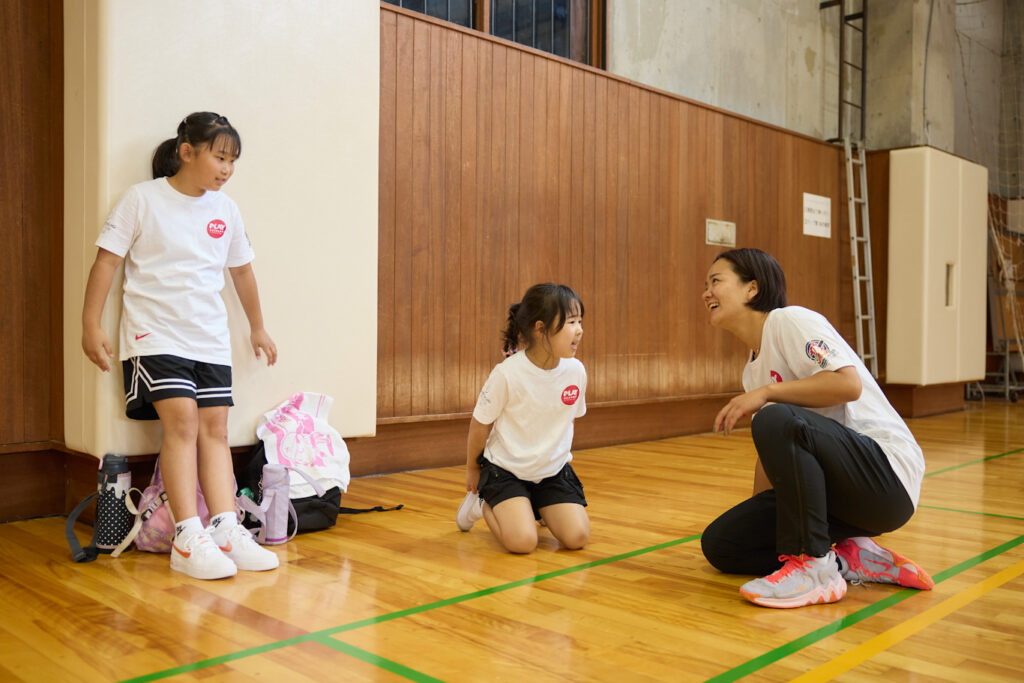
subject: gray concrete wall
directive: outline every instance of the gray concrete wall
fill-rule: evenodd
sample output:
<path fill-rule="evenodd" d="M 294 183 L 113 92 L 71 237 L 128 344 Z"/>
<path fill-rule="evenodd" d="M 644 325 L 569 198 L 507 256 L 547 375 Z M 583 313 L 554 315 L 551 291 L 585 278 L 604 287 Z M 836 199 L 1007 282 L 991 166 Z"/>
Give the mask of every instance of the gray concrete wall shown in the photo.
<path fill-rule="evenodd" d="M 839 7 L 820 9 L 818 0 L 608 0 L 607 66 L 610 72 L 674 93 L 819 138 L 831 138 L 838 132 Z M 866 118 L 865 138 L 870 148 L 929 145 L 994 167 L 995 150 L 989 130 L 998 123 L 999 62 L 1003 0 L 981 0 L 958 4 L 953 0 L 869 0 Z M 859 50 L 855 32 L 853 36 L 849 49 Z M 855 87 L 846 97 L 860 101 Z M 856 121 L 848 127 L 856 134 L 860 129 Z"/>
<path fill-rule="evenodd" d="M 607 67 L 610 72 L 695 100 L 823 139 L 834 135 L 837 127 L 837 102 L 838 14 L 819 11 L 819 0 L 607 0 Z"/>
<path fill-rule="evenodd" d="M 953 151 L 958 155 L 984 165 L 990 169 L 989 179 L 990 191 L 998 191 L 999 175 L 996 171 L 999 161 L 999 134 L 1001 103 L 1001 59 L 1003 40 L 1004 6 L 1003 0 L 989 0 L 982 2 L 957 4 L 956 12 L 957 58 L 954 63 L 955 146 Z"/>

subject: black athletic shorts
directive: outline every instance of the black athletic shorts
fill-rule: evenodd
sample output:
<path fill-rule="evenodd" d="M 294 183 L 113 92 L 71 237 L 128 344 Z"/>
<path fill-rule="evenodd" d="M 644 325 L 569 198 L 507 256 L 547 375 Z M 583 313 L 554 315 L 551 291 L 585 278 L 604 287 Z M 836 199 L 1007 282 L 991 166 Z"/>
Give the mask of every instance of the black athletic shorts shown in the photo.
<path fill-rule="evenodd" d="M 525 497 L 530 500 L 535 517 L 540 520 L 539 509 L 550 505 L 562 503 L 574 503 L 587 506 L 583 488 L 570 463 L 566 463 L 559 472 L 536 483 L 519 479 L 515 475 L 491 462 L 481 454 L 476 458 L 481 470 L 478 486 L 479 497 L 493 507 L 507 499 L 515 497 Z"/>
<path fill-rule="evenodd" d="M 194 399 L 200 408 L 215 406 L 232 406 L 232 371 L 230 366 L 201 362 L 170 355 L 135 356 L 122 362 L 127 417 L 138 420 L 159 420 L 153 403 L 164 399 L 182 397 Z"/>

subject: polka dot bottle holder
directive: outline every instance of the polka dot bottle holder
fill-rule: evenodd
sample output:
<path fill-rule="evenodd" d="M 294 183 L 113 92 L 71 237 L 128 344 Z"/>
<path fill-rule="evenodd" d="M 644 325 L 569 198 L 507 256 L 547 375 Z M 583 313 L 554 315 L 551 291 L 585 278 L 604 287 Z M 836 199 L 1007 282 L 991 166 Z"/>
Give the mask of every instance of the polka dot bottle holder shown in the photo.
<path fill-rule="evenodd" d="M 125 457 L 108 453 L 101 461 L 98 476 L 97 491 L 81 502 L 69 516 L 66 525 L 66 534 L 75 562 L 88 562 L 94 560 L 99 553 L 111 553 L 126 537 L 131 529 L 137 510 L 130 497 L 131 483 L 131 475 Z M 92 545 L 82 549 L 74 533 L 74 524 L 81 513 L 94 497 L 97 501 Z"/>

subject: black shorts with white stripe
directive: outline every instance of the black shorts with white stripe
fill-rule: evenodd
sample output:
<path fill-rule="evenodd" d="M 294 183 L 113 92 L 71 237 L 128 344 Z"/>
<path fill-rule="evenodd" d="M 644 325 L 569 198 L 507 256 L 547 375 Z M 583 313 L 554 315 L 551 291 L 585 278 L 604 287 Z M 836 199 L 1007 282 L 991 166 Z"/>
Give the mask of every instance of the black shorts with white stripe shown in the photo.
<path fill-rule="evenodd" d="M 230 366 L 201 362 L 170 355 L 135 356 L 122 362 L 126 400 L 126 414 L 130 419 L 143 420 L 159 419 L 153 404 L 161 400 L 181 397 L 194 399 L 200 408 L 215 406 L 232 406 L 232 370 Z"/>

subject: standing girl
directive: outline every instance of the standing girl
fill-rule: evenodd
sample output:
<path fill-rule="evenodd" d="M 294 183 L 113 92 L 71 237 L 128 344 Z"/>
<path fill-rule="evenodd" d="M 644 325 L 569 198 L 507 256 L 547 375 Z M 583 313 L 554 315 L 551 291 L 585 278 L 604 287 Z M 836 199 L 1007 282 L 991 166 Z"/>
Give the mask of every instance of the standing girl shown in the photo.
<path fill-rule="evenodd" d="M 581 362 L 574 357 L 582 335 L 583 304 L 577 294 L 567 286 L 548 283 L 531 286 L 520 302 L 510 306 L 505 341 L 506 360 L 494 367 L 480 394 L 470 424 L 467 448 L 466 496 L 456 515 L 457 526 L 465 532 L 482 516 L 498 541 L 511 553 L 531 553 L 538 543 L 537 520 L 541 519 L 554 536 L 568 549 L 581 549 L 589 539 L 589 521 L 583 489 L 570 463 L 575 418 L 585 415 L 586 372 Z"/>
<path fill-rule="evenodd" d="M 711 564 L 723 572 L 766 575 L 742 585 L 741 594 L 755 604 L 783 609 L 838 601 L 846 594 L 846 581 L 888 583 L 928 590 L 934 583 L 919 566 L 872 541 L 870 537 L 902 527 L 915 512 L 925 467 L 922 451 L 859 357 L 823 316 L 808 309 L 786 305 L 785 277 L 775 258 L 756 249 L 737 249 L 721 253 L 708 272 L 703 299 L 713 325 L 731 332 L 752 350 L 743 374 L 744 393 L 731 400 L 716 416 L 714 429 L 728 434 L 739 420 L 753 414 L 751 433 L 759 458 L 755 476 L 754 496 L 721 515 L 702 533 L 702 550 Z"/>
<path fill-rule="evenodd" d="M 265 352 L 268 365 L 276 363 L 277 349 L 264 327 L 257 286 L 251 263 L 254 256 L 236 204 L 220 190 L 231 176 L 241 148 L 239 135 L 224 116 L 201 111 L 185 117 L 178 126 L 177 135 L 158 146 L 152 164 L 154 180 L 133 185 L 113 208 L 96 243 L 98 251 L 87 282 L 82 318 L 84 352 L 102 371 L 108 371 L 113 348 L 99 322 L 115 271 L 125 261 L 123 308 L 120 324 L 120 349 L 128 418 L 143 420 L 160 419 L 163 429 L 160 463 L 171 512 L 177 521 L 170 559 L 171 568 L 198 579 L 216 579 L 236 575 L 237 569 L 261 571 L 278 567 L 277 555 L 259 546 L 236 520 L 232 461 L 227 439 L 227 410 L 232 404 L 231 348 L 225 307 L 220 295 L 227 266 L 251 328 L 250 343 L 258 359 Z M 196 497 L 198 480 L 211 514 L 210 526 L 204 529 L 197 512 Z"/>

